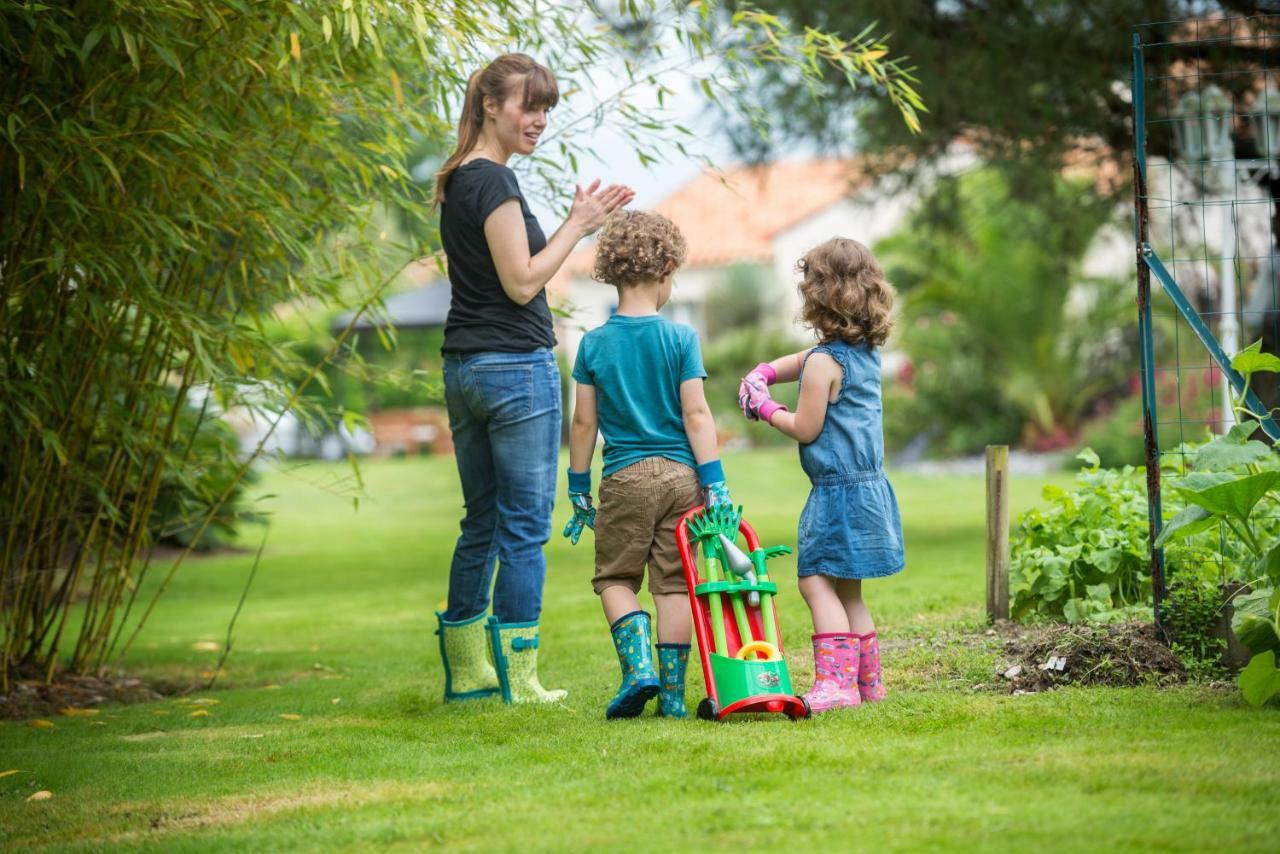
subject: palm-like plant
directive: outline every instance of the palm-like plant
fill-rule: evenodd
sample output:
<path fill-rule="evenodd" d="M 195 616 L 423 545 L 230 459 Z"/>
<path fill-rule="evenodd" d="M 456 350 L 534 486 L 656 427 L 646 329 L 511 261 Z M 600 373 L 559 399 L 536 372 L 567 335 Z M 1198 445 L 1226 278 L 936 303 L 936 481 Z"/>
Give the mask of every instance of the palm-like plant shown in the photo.
<path fill-rule="evenodd" d="M 1086 276 L 1081 268 L 1087 249 L 1112 215 L 1108 206 L 1095 198 L 1089 185 L 1058 178 L 1020 196 L 997 170 L 983 169 L 947 179 L 901 232 L 877 246 L 889 275 L 903 296 L 900 343 L 916 364 L 921 397 L 936 396 L 939 419 L 968 410 L 974 418 L 973 398 L 992 413 L 1016 412 L 1025 442 L 1053 441 L 1075 432 L 1092 402 L 1128 372 L 1123 328 L 1132 302 L 1124 282 Z M 969 397 L 968 407 L 956 397 Z"/>

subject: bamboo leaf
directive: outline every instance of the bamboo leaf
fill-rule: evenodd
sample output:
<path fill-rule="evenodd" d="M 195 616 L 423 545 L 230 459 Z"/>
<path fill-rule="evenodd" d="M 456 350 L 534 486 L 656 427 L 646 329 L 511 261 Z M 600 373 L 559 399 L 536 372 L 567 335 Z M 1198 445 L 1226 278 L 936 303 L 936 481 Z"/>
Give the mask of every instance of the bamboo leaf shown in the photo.
<path fill-rule="evenodd" d="M 119 26 L 119 30 L 127 53 L 136 72 L 141 72 L 141 66 L 139 52 L 137 43 L 133 34 L 123 26 Z"/>
<path fill-rule="evenodd" d="M 400 106 L 404 106 L 404 97 L 399 76 L 393 68 L 389 73 L 393 91 L 394 92 L 396 104 Z"/>

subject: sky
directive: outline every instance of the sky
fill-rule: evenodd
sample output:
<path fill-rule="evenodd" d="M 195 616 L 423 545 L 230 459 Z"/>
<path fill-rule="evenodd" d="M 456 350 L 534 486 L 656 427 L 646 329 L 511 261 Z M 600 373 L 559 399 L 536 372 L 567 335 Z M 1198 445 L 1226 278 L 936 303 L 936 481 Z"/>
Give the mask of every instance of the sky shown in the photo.
<path fill-rule="evenodd" d="M 590 152 L 578 157 L 579 175 L 566 174 L 565 180 L 567 188 L 576 183 L 585 186 L 598 177 L 605 183 L 622 183 L 634 188 L 636 196 L 630 207 L 636 210 L 651 207 L 695 177 L 702 168 L 701 163 L 680 153 L 672 143 L 658 145 L 664 162 L 644 166 L 639 160 L 630 141 L 617 130 L 606 124 L 590 135 Z M 697 142 L 684 144 L 690 152 L 707 156 L 720 166 L 732 163 L 734 156 L 726 135 L 716 127 L 718 112 L 708 104 L 705 96 L 691 81 L 677 80 L 669 84 L 677 93 L 676 98 L 667 98 L 664 119 L 687 126 L 697 133 Z M 529 205 L 548 234 L 557 227 L 561 219 L 547 204 L 531 195 Z M 601 92 L 579 92 L 566 107 L 578 102 L 585 107 L 599 101 Z M 548 134 L 555 132 L 557 119 L 568 113 L 558 108 L 549 115 Z M 634 101 L 656 105 L 651 93 L 637 90 Z M 523 176 L 519 166 L 513 162 L 512 166 Z"/>

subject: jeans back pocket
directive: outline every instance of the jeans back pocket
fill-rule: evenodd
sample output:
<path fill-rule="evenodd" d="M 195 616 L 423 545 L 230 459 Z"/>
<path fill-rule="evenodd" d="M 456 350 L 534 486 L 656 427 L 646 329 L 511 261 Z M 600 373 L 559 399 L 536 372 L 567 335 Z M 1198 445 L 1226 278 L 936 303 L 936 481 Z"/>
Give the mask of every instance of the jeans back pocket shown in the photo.
<path fill-rule="evenodd" d="M 518 420 L 530 416 L 533 411 L 533 366 L 529 364 L 494 364 L 471 367 L 476 388 L 488 418 L 499 423 Z"/>

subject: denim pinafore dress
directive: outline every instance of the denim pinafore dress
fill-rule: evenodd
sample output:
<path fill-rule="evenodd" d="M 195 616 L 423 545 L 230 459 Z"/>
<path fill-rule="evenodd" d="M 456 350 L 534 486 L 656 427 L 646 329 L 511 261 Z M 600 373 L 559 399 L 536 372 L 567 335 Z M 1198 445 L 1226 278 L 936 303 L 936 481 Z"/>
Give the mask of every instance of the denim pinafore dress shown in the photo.
<path fill-rule="evenodd" d="M 904 569 L 902 524 L 895 494 L 883 470 L 884 454 L 881 391 L 881 359 L 877 348 L 838 342 L 820 345 L 811 351 L 829 354 L 843 368 L 843 381 L 836 402 L 829 403 L 823 429 L 813 442 L 799 446 L 801 464 L 813 485 L 800 519 L 798 535 L 798 576 L 821 575 L 848 580 L 889 576 Z"/>

